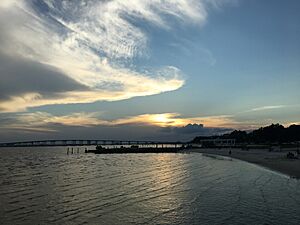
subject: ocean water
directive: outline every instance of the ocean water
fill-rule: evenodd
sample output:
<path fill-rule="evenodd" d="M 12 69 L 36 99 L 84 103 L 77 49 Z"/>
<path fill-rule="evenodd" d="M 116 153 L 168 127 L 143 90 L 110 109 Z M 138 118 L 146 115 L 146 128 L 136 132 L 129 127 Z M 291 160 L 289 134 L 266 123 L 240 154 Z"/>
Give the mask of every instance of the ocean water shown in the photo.
<path fill-rule="evenodd" d="M 300 185 L 299 181 L 254 165 L 240 161 L 222 157 L 214 157 L 203 155 L 199 153 L 181 154 L 141 154 L 105 155 L 85 154 L 81 148 L 80 153 L 67 155 L 65 148 L 45 148 L 20 148 L 0 149 L 0 224 L 211 224 L 300 224 Z"/>

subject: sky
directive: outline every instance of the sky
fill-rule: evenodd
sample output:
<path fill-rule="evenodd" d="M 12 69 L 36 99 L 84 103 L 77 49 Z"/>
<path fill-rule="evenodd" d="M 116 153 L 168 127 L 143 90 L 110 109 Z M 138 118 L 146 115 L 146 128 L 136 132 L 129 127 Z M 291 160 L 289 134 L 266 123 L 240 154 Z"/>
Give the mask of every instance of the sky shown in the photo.
<path fill-rule="evenodd" d="M 286 126 L 300 123 L 300 2 L 296 0 L 135 0 L 128 1 L 115 0 L 0 0 L 0 142 L 49 139 L 95 139 L 184 141 L 200 135 L 219 135 L 236 129 L 250 130 L 273 123 L 280 123 Z"/>

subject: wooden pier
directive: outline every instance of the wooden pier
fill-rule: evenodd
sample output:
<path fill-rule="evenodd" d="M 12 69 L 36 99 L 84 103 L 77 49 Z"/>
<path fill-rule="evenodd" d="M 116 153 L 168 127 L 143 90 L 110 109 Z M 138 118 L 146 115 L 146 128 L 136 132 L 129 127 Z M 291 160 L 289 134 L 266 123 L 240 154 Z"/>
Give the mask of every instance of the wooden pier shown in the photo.
<path fill-rule="evenodd" d="M 127 147 L 122 147 L 120 148 L 104 148 L 92 150 L 88 150 L 84 151 L 87 153 L 104 154 L 119 154 L 138 153 L 177 153 L 184 150 L 186 148 L 182 147 L 156 147 L 158 148 L 152 147 L 141 147 L 137 148 Z"/>

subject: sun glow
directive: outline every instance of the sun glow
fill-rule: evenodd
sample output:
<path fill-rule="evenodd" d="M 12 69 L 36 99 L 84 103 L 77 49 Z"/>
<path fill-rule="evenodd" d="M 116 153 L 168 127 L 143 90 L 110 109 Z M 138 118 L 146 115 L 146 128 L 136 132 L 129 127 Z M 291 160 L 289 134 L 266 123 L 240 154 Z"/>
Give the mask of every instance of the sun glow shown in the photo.
<path fill-rule="evenodd" d="M 149 117 L 147 118 L 150 124 L 152 124 L 163 127 L 170 126 L 181 126 L 186 125 L 186 121 L 180 118 L 177 118 L 181 115 L 174 113 L 165 113 L 161 114 L 157 114 L 149 115 Z"/>
<path fill-rule="evenodd" d="M 53 124 L 58 124 L 68 126 L 80 126 L 84 127 L 103 126 L 112 126 L 129 125 L 144 126 L 167 127 L 181 127 L 185 126 L 189 124 L 203 124 L 207 127 L 233 127 L 237 129 L 243 129 L 249 127 L 249 124 L 244 124 L 236 122 L 231 116 L 227 115 L 216 116 L 206 117 L 184 117 L 178 113 L 147 114 L 138 115 L 130 117 L 126 117 L 114 120 L 106 120 L 105 118 L 101 118 L 101 114 L 97 113 L 75 113 L 67 115 L 53 115 L 49 113 L 41 112 L 36 112 L 32 113 L 22 113 L 16 114 L 13 118 L 17 121 L 13 124 L 7 124 L 3 126 L 0 126 L 0 128 L 13 129 L 23 127 L 24 129 L 28 129 L 34 127 L 34 129 L 40 129 L 49 128 L 46 126 Z"/>
<path fill-rule="evenodd" d="M 166 123 L 170 122 L 170 120 L 167 115 L 168 114 L 159 114 L 152 116 L 154 117 L 153 120 L 158 123 Z"/>

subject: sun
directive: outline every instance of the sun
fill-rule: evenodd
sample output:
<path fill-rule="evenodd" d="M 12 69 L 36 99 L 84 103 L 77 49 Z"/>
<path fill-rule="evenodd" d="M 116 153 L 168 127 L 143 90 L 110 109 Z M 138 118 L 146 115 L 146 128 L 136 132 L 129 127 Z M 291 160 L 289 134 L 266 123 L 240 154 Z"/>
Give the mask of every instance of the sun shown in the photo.
<path fill-rule="evenodd" d="M 165 114 L 160 114 L 152 115 L 150 121 L 151 119 L 151 123 L 152 123 L 159 126 L 163 127 L 170 126 L 178 126 L 184 124 L 185 121 L 181 121 L 183 120 L 179 118 L 176 118 L 177 114 L 169 113 L 163 113 Z"/>
<path fill-rule="evenodd" d="M 158 114 L 153 116 L 155 117 L 153 118 L 154 122 L 159 123 L 166 123 L 170 122 L 170 118 L 167 118 L 169 117 L 165 114 Z"/>

